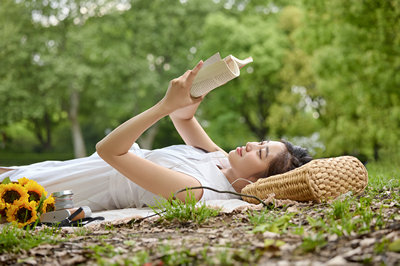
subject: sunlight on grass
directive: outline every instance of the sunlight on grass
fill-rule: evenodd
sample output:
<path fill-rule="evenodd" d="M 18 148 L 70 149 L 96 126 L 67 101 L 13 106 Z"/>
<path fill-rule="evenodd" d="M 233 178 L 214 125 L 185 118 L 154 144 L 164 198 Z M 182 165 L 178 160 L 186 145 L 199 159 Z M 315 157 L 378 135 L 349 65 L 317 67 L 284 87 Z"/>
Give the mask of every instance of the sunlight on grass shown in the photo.
<path fill-rule="evenodd" d="M 164 200 L 156 202 L 155 206 L 150 206 L 154 212 L 160 215 L 160 219 L 163 220 L 171 221 L 175 219 L 181 222 L 186 222 L 193 221 L 199 224 L 206 222 L 210 217 L 214 217 L 219 214 L 219 210 L 207 207 L 204 203 L 198 203 L 194 197 L 194 193 L 187 191 L 186 200 L 183 202 L 177 199 Z"/>
<path fill-rule="evenodd" d="M 372 162 L 367 164 L 366 167 L 368 172 L 369 180 L 369 187 L 379 190 L 383 189 L 385 187 L 389 189 L 394 188 L 400 188 L 400 162 L 395 162 L 391 160 L 386 161 Z"/>

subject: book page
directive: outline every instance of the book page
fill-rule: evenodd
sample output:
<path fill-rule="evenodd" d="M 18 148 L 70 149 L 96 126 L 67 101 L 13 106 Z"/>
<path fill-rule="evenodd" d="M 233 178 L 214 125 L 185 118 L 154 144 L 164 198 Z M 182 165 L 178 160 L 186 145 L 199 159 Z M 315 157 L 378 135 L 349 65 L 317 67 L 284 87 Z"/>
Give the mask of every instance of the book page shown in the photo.
<path fill-rule="evenodd" d="M 191 95 L 194 97 L 198 97 L 226 83 L 231 80 L 240 75 L 240 68 L 246 64 L 253 61 L 251 57 L 244 60 L 240 60 L 232 56 L 233 55 L 228 56 L 222 60 L 219 53 L 212 56 L 205 61 L 201 69 L 194 80 L 191 90 Z"/>
<path fill-rule="evenodd" d="M 219 52 L 215 54 L 209 58 L 205 61 L 204 60 L 203 66 L 202 68 L 206 67 L 210 65 L 219 61 L 221 61 L 221 58 Z"/>

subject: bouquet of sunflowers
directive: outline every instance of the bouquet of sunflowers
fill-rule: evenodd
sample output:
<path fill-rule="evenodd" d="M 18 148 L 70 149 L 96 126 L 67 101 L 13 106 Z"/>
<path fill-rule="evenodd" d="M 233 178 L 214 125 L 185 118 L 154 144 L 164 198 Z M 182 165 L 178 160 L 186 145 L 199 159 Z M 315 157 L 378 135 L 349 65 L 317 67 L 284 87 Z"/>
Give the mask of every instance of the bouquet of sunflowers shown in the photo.
<path fill-rule="evenodd" d="M 9 178 L 3 180 L 0 185 L 0 216 L 2 220 L 6 217 L 7 221 L 15 224 L 19 227 L 23 227 L 29 225 L 38 221 L 40 214 L 56 210 L 55 209 L 54 198 L 51 196 L 47 197 L 47 193 L 41 185 L 34 181 L 24 177 L 13 183 Z"/>

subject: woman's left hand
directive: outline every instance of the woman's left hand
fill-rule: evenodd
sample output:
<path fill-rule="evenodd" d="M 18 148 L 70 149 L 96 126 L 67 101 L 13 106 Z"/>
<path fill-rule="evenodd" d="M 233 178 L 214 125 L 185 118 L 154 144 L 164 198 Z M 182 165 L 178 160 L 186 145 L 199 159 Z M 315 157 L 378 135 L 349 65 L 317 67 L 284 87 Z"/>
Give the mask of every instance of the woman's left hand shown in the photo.
<path fill-rule="evenodd" d="M 203 61 L 201 61 L 191 70 L 186 71 L 183 75 L 170 81 L 168 89 L 164 97 L 161 102 L 167 109 L 169 113 L 171 113 L 179 109 L 195 104 L 200 103 L 203 97 L 195 98 L 190 95 L 190 90 L 192 86 L 193 81 L 203 65 Z"/>

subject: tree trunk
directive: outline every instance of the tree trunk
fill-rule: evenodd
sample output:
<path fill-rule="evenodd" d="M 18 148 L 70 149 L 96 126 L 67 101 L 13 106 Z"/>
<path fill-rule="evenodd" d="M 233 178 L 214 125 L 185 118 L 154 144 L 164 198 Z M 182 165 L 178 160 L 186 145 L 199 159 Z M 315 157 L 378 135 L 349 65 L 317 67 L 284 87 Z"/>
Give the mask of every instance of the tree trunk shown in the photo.
<path fill-rule="evenodd" d="M 146 131 L 144 135 L 143 133 L 138 140 L 139 141 L 137 141 L 141 148 L 146 149 L 152 149 L 153 143 L 156 136 L 158 132 L 159 126 L 158 124 L 155 124 Z"/>
<path fill-rule="evenodd" d="M 87 156 L 86 155 L 86 151 L 83 137 L 82 133 L 78 119 L 79 101 L 79 92 L 75 90 L 73 90 L 70 97 L 69 118 L 71 125 L 72 135 L 74 148 L 74 152 L 75 158 L 79 158 Z"/>
<path fill-rule="evenodd" d="M 38 141 L 39 141 L 40 145 L 40 146 L 37 151 L 43 152 L 44 151 L 50 151 L 52 148 L 52 141 L 51 134 L 52 122 L 50 116 L 46 110 L 42 118 L 38 119 L 32 119 L 33 126 L 33 130 Z"/>

